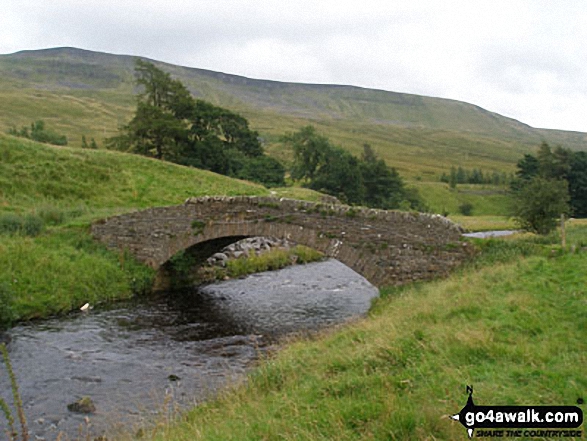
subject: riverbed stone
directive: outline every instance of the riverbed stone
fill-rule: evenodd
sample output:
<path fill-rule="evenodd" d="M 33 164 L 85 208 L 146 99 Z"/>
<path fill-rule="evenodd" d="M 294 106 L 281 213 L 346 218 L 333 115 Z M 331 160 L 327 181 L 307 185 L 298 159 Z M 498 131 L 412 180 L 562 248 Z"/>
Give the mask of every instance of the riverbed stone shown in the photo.
<path fill-rule="evenodd" d="M 68 410 L 72 412 L 86 414 L 92 413 L 96 411 L 95 405 L 92 399 L 86 396 L 68 405 L 67 406 Z"/>

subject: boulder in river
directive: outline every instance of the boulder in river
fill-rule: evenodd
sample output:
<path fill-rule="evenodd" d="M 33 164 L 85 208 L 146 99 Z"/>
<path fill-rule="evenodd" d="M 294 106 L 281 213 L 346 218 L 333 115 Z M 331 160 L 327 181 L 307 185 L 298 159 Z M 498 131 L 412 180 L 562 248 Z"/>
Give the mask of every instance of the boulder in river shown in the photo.
<path fill-rule="evenodd" d="M 87 414 L 95 412 L 96 410 L 95 404 L 91 398 L 86 396 L 73 403 L 69 404 L 67 407 L 69 411 L 78 413 L 82 413 Z"/>

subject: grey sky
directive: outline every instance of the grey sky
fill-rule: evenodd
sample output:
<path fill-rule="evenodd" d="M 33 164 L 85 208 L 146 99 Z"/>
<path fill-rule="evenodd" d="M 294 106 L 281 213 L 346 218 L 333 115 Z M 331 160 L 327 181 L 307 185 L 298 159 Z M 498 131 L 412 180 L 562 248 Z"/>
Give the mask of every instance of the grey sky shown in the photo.
<path fill-rule="evenodd" d="M 140 55 L 172 63 L 258 78 L 299 82 L 346 84 L 462 100 L 519 120 L 532 126 L 587 132 L 587 2 L 580 0 L 423 0 L 387 1 L 305 0 L 299 1 L 241 0 L 116 0 L 89 1 L 81 0 L 1 0 L 0 5 L 0 53 L 60 46 L 70 46 L 113 53 Z"/>

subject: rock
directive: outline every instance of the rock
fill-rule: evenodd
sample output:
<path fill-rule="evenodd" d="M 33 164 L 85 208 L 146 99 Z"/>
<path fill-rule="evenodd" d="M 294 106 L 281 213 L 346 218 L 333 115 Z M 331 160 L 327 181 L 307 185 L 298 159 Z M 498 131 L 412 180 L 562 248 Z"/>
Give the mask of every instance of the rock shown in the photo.
<path fill-rule="evenodd" d="M 228 260 L 228 256 L 224 253 L 216 253 L 211 257 L 216 260 L 225 262 Z"/>
<path fill-rule="evenodd" d="M 11 341 L 12 340 L 10 335 L 5 333 L 1 333 L 0 331 L 0 344 L 4 344 L 8 345 Z"/>
<path fill-rule="evenodd" d="M 69 411 L 78 413 L 82 413 L 86 414 L 95 412 L 96 410 L 93 400 L 89 397 L 82 397 L 81 399 L 75 402 L 68 405 L 67 407 Z"/>
<path fill-rule="evenodd" d="M 180 377 L 174 374 L 170 374 L 168 377 L 168 380 L 174 382 L 179 381 L 180 379 Z"/>

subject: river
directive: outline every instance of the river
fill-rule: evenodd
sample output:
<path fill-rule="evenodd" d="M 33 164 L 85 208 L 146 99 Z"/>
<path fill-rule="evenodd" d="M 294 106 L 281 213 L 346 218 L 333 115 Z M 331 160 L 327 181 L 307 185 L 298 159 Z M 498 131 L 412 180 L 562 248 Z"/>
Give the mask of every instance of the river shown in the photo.
<path fill-rule="evenodd" d="M 97 307 L 86 313 L 78 312 L 62 317 L 18 325 L 9 332 L 11 339 L 8 349 L 19 384 L 32 439 L 54 440 L 60 432 L 72 438 L 88 432 L 93 436 L 133 431 L 165 417 L 171 410 L 197 404 L 222 387 L 240 380 L 257 359 L 283 335 L 319 329 L 365 313 L 379 292 L 363 278 L 336 260 L 286 268 L 279 271 L 255 274 L 244 279 L 228 281 L 196 289 L 164 293 L 151 297 Z M 87 416 L 68 411 L 67 405 L 85 396 L 92 397 L 97 411 Z M 0 395 L 11 403 L 9 382 L 4 368 L 0 366 Z M 6 423 L 0 413 L 0 429 Z"/>

